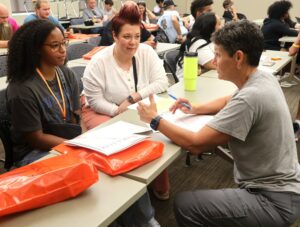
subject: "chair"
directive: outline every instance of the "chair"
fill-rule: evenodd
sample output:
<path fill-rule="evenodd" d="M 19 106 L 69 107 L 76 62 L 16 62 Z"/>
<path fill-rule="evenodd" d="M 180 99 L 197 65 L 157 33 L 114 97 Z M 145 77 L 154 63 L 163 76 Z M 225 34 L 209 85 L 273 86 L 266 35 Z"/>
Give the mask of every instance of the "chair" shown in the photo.
<path fill-rule="evenodd" d="M 167 72 L 169 70 L 171 73 L 173 77 L 175 83 L 177 83 L 179 80 L 176 74 L 176 63 L 177 65 L 176 57 L 178 56 L 179 52 L 179 50 L 170 50 L 164 54 L 164 63 L 167 68 Z"/>
<path fill-rule="evenodd" d="M 68 60 L 72 60 L 82 58 L 82 56 L 92 50 L 94 47 L 93 45 L 86 43 L 75 43 L 68 46 L 67 51 L 67 56 Z"/>
<path fill-rule="evenodd" d="M 73 72 L 77 81 L 79 89 L 80 94 L 81 93 L 83 89 L 83 86 L 81 78 L 82 78 L 84 71 L 86 67 L 84 66 L 76 66 L 74 67 L 69 68 L 73 71 Z"/>
<path fill-rule="evenodd" d="M 96 47 L 97 46 L 99 46 L 101 38 L 101 36 L 97 36 L 99 37 L 92 37 L 88 39 L 88 44 L 92 45 Z"/>
<path fill-rule="evenodd" d="M 0 138 L 2 142 L 4 148 L 5 154 L 4 169 L 8 170 L 12 167 L 13 163 L 13 144 L 11 138 L 10 129 L 11 123 L 9 114 L 7 108 L 7 104 L 6 89 L 0 91 Z"/>
<path fill-rule="evenodd" d="M 81 17 L 77 17 L 79 18 L 74 18 L 70 19 L 70 25 L 80 25 L 84 24 L 84 19 Z M 75 28 L 74 30 L 73 28 L 74 33 L 78 33 L 82 32 L 80 30 Z"/>
<path fill-rule="evenodd" d="M 8 76 L 7 75 L 7 55 L 0 55 L 0 77 Z"/>

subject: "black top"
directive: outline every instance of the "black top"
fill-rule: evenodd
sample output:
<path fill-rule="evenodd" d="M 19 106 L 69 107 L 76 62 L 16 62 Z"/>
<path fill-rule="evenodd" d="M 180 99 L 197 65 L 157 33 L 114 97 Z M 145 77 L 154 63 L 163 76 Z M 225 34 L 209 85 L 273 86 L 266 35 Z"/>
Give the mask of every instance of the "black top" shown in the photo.
<path fill-rule="evenodd" d="M 107 24 L 104 28 L 102 32 L 102 36 L 100 41 L 99 46 L 108 46 L 113 44 L 114 40 L 113 41 L 112 30 L 112 23 L 111 21 L 107 23 Z M 152 34 L 143 27 L 141 29 L 141 34 L 140 41 L 143 42 L 147 41 L 151 35 Z"/>
<path fill-rule="evenodd" d="M 289 24 L 288 24 L 276 19 L 272 19 L 266 18 L 263 23 L 263 25 L 261 29 L 263 33 L 264 37 L 264 49 L 273 50 L 280 50 L 281 48 L 280 44 L 279 39 L 284 36 L 297 36 L 298 32 L 294 29 L 290 28 Z"/>
<path fill-rule="evenodd" d="M 230 21 L 233 20 L 233 17 L 230 11 L 226 10 L 227 11 L 224 11 L 223 17 L 225 21 L 225 23 Z M 240 13 L 237 13 L 237 16 L 239 20 L 246 19 L 247 19 L 245 15 Z"/>
<path fill-rule="evenodd" d="M 60 123 L 64 123 L 61 114 L 61 112 L 55 100 L 38 74 L 36 72 L 35 75 L 31 78 L 22 83 L 10 83 L 7 88 L 8 102 L 8 109 L 10 113 L 12 125 L 12 138 L 14 145 L 14 161 L 19 161 L 28 153 L 33 150 L 26 141 L 23 140 L 22 133 L 31 132 L 39 130 L 44 130 L 47 124 Z M 78 84 L 72 71 L 65 67 L 60 67 L 58 71 L 64 94 L 66 103 L 66 122 L 69 124 L 74 117 L 74 111 L 79 110 L 80 108 Z M 61 102 L 60 92 L 58 86 L 58 81 L 56 79 L 47 82 L 54 92 L 59 101 Z"/>

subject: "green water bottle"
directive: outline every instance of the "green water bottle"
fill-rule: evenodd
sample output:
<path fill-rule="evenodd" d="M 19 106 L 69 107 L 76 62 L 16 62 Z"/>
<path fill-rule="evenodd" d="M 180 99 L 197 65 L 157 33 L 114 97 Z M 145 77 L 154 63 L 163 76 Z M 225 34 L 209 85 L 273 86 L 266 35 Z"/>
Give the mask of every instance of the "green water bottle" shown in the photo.
<path fill-rule="evenodd" d="M 197 87 L 197 83 L 198 65 L 198 53 L 196 52 L 186 52 L 184 53 L 183 68 L 184 87 L 184 89 L 187 91 L 195 91 Z"/>

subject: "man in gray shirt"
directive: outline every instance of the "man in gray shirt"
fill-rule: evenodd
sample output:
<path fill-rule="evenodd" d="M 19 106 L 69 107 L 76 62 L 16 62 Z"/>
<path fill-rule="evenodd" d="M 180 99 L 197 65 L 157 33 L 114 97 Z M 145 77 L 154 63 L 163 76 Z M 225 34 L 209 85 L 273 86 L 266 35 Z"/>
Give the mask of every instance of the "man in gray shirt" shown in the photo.
<path fill-rule="evenodd" d="M 218 226 L 227 227 L 241 226 L 245 227 L 262 226 L 290 226 L 300 215 L 300 170 L 294 138 L 290 113 L 283 93 L 277 81 L 270 73 L 262 71 L 257 68 L 263 48 L 263 35 L 257 26 L 246 20 L 236 22 L 230 22 L 212 36 L 215 44 L 215 62 L 220 79 L 231 81 L 239 88 L 231 97 L 221 98 L 206 104 L 196 105 L 191 105 L 188 100 L 181 98 L 177 100 L 170 110 L 175 112 L 178 108 L 185 113 L 198 114 L 216 114 L 214 118 L 198 132 L 194 133 L 187 130 L 180 129 L 175 125 L 160 117 L 157 113 L 153 97 L 150 100 L 150 105 L 139 103 L 138 111 L 141 119 L 149 123 L 154 129 L 158 130 L 179 145 L 195 154 L 200 153 L 209 148 L 224 144 L 228 144 L 234 159 L 234 178 L 239 187 L 238 189 L 200 190 L 180 193 L 175 199 L 175 215 L 179 226 L 193 227 L 200 226 Z M 189 109 L 183 103 L 190 105 Z"/>
<path fill-rule="evenodd" d="M 83 17 L 84 21 L 92 20 L 95 23 L 101 23 L 103 19 L 104 14 L 102 10 L 98 7 L 97 6 L 96 0 L 87 0 L 87 8 L 83 10 Z M 93 28 L 95 29 L 90 29 L 92 30 L 88 33 L 97 34 L 101 32 L 102 28 Z"/>

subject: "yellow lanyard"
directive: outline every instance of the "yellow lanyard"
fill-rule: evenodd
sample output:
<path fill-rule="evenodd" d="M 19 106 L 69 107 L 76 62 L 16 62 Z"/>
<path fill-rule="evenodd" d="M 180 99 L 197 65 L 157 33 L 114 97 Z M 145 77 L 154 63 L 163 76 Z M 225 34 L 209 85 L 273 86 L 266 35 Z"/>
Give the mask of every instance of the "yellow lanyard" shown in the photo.
<path fill-rule="evenodd" d="M 61 97 L 62 97 L 63 106 L 62 108 L 61 104 L 47 82 L 44 77 L 40 70 L 37 67 L 36 70 L 38 74 L 42 79 L 46 85 L 49 91 L 52 95 L 56 101 L 58 105 L 62 115 L 64 122 L 66 119 L 66 107 L 64 95 L 61 84 L 60 79 L 56 71 L 56 76 L 58 83 Z"/>

